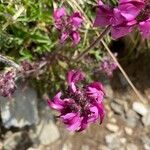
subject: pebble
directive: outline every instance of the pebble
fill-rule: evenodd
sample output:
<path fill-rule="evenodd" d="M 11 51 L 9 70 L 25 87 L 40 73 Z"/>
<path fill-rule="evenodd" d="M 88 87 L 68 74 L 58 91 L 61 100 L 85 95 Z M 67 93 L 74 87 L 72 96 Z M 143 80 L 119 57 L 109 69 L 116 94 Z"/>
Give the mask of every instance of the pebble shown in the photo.
<path fill-rule="evenodd" d="M 150 100 L 150 88 L 147 88 L 147 90 L 146 88 L 144 92 L 148 99 Z"/>
<path fill-rule="evenodd" d="M 71 150 L 72 148 L 72 144 L 70 143 L 64 143 L 63 148 L 62 146 L 62 150 Z"/>
<path fill-rule="evenodd" d="M 117 103 L 115 102 L 111 102 L 110 106 L 111 106 L 112 109 L 115 113 L 120 115 L 123 114 L 123 107 Z"/>
<path fill-rule="evenodd" d="M 116 132 L 120 129 L 119 128 L 117 125 L 108 123 L 106 126 L 107 129 L 112 132 Z"/>
<path fill-rule="evenodd" d="M 150 150 L 150 145 L 144 144 L 144 150 Z"/>
<path fill-rule="evenodd" d="M 127 142 L 127 139 L 123 137 L 121 139 L 120 137 L 120 141 L 123 145 L 124 144 Z"/>
<path fill-rule="evenodd" d="M 124 88 L 128 86 L 128 83 L 124 76 L 123 77 L 122 73 L 118 73 L 119 78 L 122 86 L 122 88 Z"/>
<path fill-rule="evenodd" d="M 111 111 L 109 111 L 107 115 L 108 115 L 109 119 L 110 118 L 113 116 L 113 112 Z"/>
<path fill-rule="evenodd" d="M 9 128 L 12 126 L 21 128 L 27 125 L 30 125 L 37 124 L 38 120 L 37 102 L 37 100 L 38 100 L 36 91 L 32 88 L 31 87 L 27 87 L 24 91 L 23 88 L 23 84 L 22 86 L 21 83 L 17 85 L 17 89 L 13 96 L 13 98 L 11 101 L 5 98 L 0 97 L 1 100 L 0 101 L 1 113 L 2 121 L 5 127 L 5 128 Z"/>
<path fill-rule="evenodd" d="M 127 112 L 126 110 L 126 120 L 128 125 L 133 128 L 134 127 L 138 124 L 139 120 L 139 118 L 140 118 L 138 114 L 132 110 L 128 110 Z"/>
<path fill-rule="evenodd" d="M 113 123 L 117 123 L 117 120 L 114 118 L 110 118 L 110 122 Z"/>
<path fill-rule="evenodd" d="M 146 127 L 150 126 L 150 110 L 142 117 L 142 121 L 145 127 Z"/>
<path fill-rule="evenodd" d="M 34 143 L 36 143 L 38 145 L 42 144 L 43 145 L 47 145 L 52 143 L 58 140 L 60 136 L 60 134 L 57 126 L 54 121 L 52 114 L 49 108 L 44 101 L 41 100 L 38 104 L 39 112 L 39 117 L 40 121 L 38 123 L 35 127 L 35 129 L 30 131 L 30 137 Z"/>
<path fill-rule="evenodd" d="M 105 141 L 107 145 L 110 149 L 111 150 L 120 150 L 121 144 L 120 139 L 119 141 L 120 137 L 118 134 L 119 133 L 113 133 L 111 134 L 107 134 L 105 137 Z"/>
<path fill-rule="evenodd" d="M 98 150 L 110 150 L 107 146 L 103 145 L 99 145 L 101 146 L 98 146 Z"/>
<path fill-rule="evenodd" d="M 87 145 L 82 145 L 81 150 L 90 150 L 90 147 Z"/>
<path fill-rule="evenodd" d="M 0 150 L 4 149 L 3 148 L 3 144 L 0 140 Z"/>
<path fill-rule="evenodd" d="M 114 93 L 113 92 L 112 87 L 108 84 L 109 85 L 105 85 L 106 97 L 111 98 L 113 98 Z"/>
<path fill-rule="evenodd" d="M 142 137 L 141 135 L 141 140 L 144 146 L 144 150 L 150 150 L 150 137 L 147 135 L 143 135 Z"/>
<path fill-rule="evenodd" d="M 125 133 L 129 135 L 132 135 L 133 134 L 133 130 L 131 128 L 127 127 L 125 127 Z"/>
<path fill-rule="evenodd" d="M 145 105 L 139 102 L 134 102 L 132 107 L 134 111 L 143 116 L 146 115 L 147 111 L 148 111 Z"/>
<path fill-rule="evenodd" d="M 6 140 L 5 138 L 3 148 L 6 150 L 11 150 L 15 149 L 17 145 L 19 142 L 20 140 L 21 142 L 21 132 L 18 132 L 16 133 L 13 134 L 12 132 L 10 136 L 10 132 L 8 137 L 6 134 Z"/>
<path fill-rule="evenodd" d="M 138 150 L 138 148 L 135 144 L 131 143 L 129 143 L 128 145 L 127 143 L 126 150 Z"/>
<path fill-rule="evenodd" d="M 36 133 L 37 137 L 40 141 L 41 144 L 46 145 L 47 145 L 54 142 L 54 141 L 58 140 L 58 139 L 60 136 L 60 134 L 57 127 L 53 122 L 53 121 L 46 122 L 42 120 L 39 125 L 37 125 L 36 129 Z"/>

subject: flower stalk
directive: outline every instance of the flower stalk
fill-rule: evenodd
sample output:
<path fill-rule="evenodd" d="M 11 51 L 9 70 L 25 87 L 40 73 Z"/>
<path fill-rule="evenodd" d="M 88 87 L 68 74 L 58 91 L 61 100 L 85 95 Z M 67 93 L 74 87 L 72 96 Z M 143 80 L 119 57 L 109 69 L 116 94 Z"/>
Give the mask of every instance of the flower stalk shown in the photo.
<path fill-rule="evenodd" d="M 106 27 L 94 42 L 88 47 L 80 54 L 78 55 L 80 56 L 76 56 L 78 57 L 74 60 L 78 62 L 79 61 L 86 55 L 88 54 L 88 52 L 98 44 L 109 31 L 110 30 L 110 26 Z"/>
<path fill-rule="evenodd" d="M 108 44 L 105 44 L 102 40 L 102 43 L 105 47 L 107 51 L 113 60 L 116 64 L 123 75 L 133 90 L 139 99 L 142 103 L 146 103 L 146 100 L 145 99 L 140 93 L 134 85 L 124 70 L 119 63 L 114 55 L 110 50 L 107 45 Z M 105 35 L 109 32 L 110 26 L 108 26 L 98 37 L 87 49 L 83 51 L 84 52 L 80 54 L 76 59 L 76 61 L 82 60 L 80 59 L 82 58 L 86 55 L 87 55 L 90 50 L 94 47 L 95 47 L 97 43 L 101 41 Z"/>
<path fill-rule="evenodd" d="M 11 66 L 17 70 L 20 70 L 20 66 L 18 64 L 4 56 L 0 54 L 0 62 L 2 62 L 10 66 Z"/>
<path fill-rule="evenodd" d="M 146 103 L 146 100 L 140 93 L 134 85 L 126 73 L 117 60 L 107 45 L 103 40 L 102 38 L 101 41 L 107 51 L 117 65 L 119 69 L 129 84 L 139 99 L 142 103 Z M 74 9 L 74 4 L 77 8 L 78 11 L 79 9 L 82 13 L 84 17 L 90 25 L 91 26 L 93 26 L 92 22 L 90 20 L 86 14 L 84 12 L 78 3 L 74 0 L 72 0 L 72 3 L 71 4 Z M 90 48 L 87 52 L 83 52 L 86 54 L 82 54 L 83 56 L 81 57 L 82 56 L 78 56 L 76 60 L 78 61 L 79 60 L 89 52 L 90 50 Z M 99 35 L 98 32 L 97 35 Z"/>

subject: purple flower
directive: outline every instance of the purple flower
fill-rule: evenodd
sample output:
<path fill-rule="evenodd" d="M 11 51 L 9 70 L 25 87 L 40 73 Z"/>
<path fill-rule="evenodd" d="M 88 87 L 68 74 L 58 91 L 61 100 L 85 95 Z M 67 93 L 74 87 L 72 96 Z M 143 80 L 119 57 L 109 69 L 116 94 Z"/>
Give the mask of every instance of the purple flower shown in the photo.
<path fill-rule="evenodd" d="M 52 108 L 56 110 L 60 113 L 59 117 L 66 126 L 69 131 L 81 131 L 87 128 L 89 124 L 94 123 L 99 119 L 101 124 L 102 123 L 104 116 L 104 105 L 103 107 L 104 92 L 103 85 L 99 82 L 95 82 L 90 84 L 86 86 L 78 86 L 78 82 L 84 79 L 86 75 L 82 72 L 77 70 L 73 70 L 68 72 L 67 79 L 68 87 L 64 94 L 62 96 L 61 92 L 57 93 L 55 97 L 51 100 L 48 100 L 48 104 L 50 108 Z"/>
<path fill-rule="evenodd" d="M 108 77 L 112 77 L 113 75 L 113 71 L 117 69 L 117 64 L 109 57 L 104 57 L 104 58 L 101 64 L 100 69 L 103 73 L 105 73 Z"/>
<path fill-rule="evenodd" d="M 96 17 L 96 18 L 94 22 L 94 26 L 97 26 L 95 27 L 99 26 L 106 27 L 104 26 L 109 25 L 112 23 L 110 21 L 113 17 L 113 9 L 108 5 L 103 4 L 100 0 L 99 3 L 97 12 Z"/>
<path fill-rule="evenodd" d="M 54 96 L 53 100 L 48 102 L 50 107 L 54 109 L 60 110 L 64 108 L 64 104 L 65 102 L 60 98 L 62 94 L 61 93 L 60 91 L 59 93 L 57 93 L 55 97 Z"/>
<path fill-rule="evenodd" d="M 135 27 L 138 27 L 143 37 L 146 38 L 150 37 L 150 32 L 148 32 L 150 29 L 149 23 L 150 15 L 150 3 L 146 1 L 140 0 L 120 0 L 118 6 L 117 6 L 113 8 L 105 4 L 103 4 L 100 0 L 99 3 L 98 9 L 97 13 L 96 18 L 94 22 L 94 26 L 105 26 L 110 25 L 112 38 L 115 39 L 122 37 L 133 31 L 134 26 Z"/>
<path fill-rule="evenodd" d="M 95 99 L 99 102 L 101 103 L 104 97 L 104 90 L 103 85 L 99 82 L 95 82 L 90 84 L 87 86 L 87 91 L 86 92 L 89 98 L 94 99 Z"/>
<path fill-rule="evenodd" d="M 61 43 L 63 43 L 69 38 L 71 38 L 74 44 L 75 45 L 79 43 L 81 38 L 80 37 L 79 31 L 78 31 L 81 26 L 81 25 L 83 21 L 83 19 L 80 13 L 76 12 L 75 12 L 70 16 L 68 16 L 64 7 L 60 7 L 62 8 L 59 8 L 55 10 L 53 15 L 55 23 L 55 27 L 59 30 L 61 35 L 60 40 Z"/>
<path fill-rule="evenodd" d="M 85 74 L 82 72 L 78 70 L 71 70 L 73 71 L 69 71 L 67 77 L 67 82 L 69 86 L 69 88 L 72 92 L 76 92 L 77 91 L 76 84 L 78 82 L 84 79 L 85 78 Z"/>
<path fill-rule="evenodd" d="M 13 93 L 14 93 L 16 88 L 15 79 L 16 75 L 14 71 L 10 70 L 12 71 L 8 71 L 2 74 L 0 74 L 0 95 L 4 97 L 9 97 L 10 98 Z"/>
<path fill-rule="evenodd" d="M 144 1 L 142 0 L 120 0 L 119 2 L 118 9 L 120 10 L 121 14 L 127 21 L 131 21 L 133 20 L 138 16 L 140 12 L 144 7 Z"/>
<path fill-rule="evenodd" d="M 115 39 L 123 36 L 127 34 L 132 31 L 132 24 L 128 24 L 128 22 L 134 21 L 135 24 L 134 16 L 132 21 L 128 18 L 127 17 L 128 13 L 127 15 L 127 10 L 126 10 L 127 8 L 130 9 L 128 7 L 124 7 L 124 5 L 128 5 L 126 4 L 123 5 L 122 2 L 118 7 L 112 8 L 110 6 L 106 5 L 101 2 L 99 6 L 98 5 L 98 10 L 95 21 L 94 22 L 94 26 L 103 26 L 101 27 L 108 25 L 112 26 L 111 27 L 111 33 L 113 38 Z"/>
<path fill-rule="evenodd" d="M 57 9 L 56 9 L 53 14 L 53 15 L 55 22 L 55 26 L 57 29 L 61 29 L 63 26 L 63 19 L 66 15 L 66 12 L 64 7 L 61 8 Z"/>
<path fill-rule="evenodd" d="M 150 18 L 146 20 L 139 23 L 139 29 L 141 33 L 142 37 L 146 38 L 150 37 Z"/>

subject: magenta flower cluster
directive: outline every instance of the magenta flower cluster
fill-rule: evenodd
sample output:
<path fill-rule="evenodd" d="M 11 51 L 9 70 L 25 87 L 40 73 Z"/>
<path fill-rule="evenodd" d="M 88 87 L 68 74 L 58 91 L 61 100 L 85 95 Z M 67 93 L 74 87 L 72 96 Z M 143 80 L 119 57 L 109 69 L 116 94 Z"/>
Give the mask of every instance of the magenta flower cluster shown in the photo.
<path fill-rule="evenodd" d="M 14 71 L 8 71 L 2 74 L 0 74 L 0 96 L 7 97 L 11 97 L 11 96 L 14 92 L 16 88 L 15 79 L 16 75 Z"/>
<path fill-rule="evenodd" d="M 83 72 L 79 71 L 71 70 L 73 71 L 69 71 L 67 78 L 68 87 L 64 94 L 62 96 L 62 92 L 58 92 L 55 97 L 51 100 L 48 100 L 49 107 L 54 109 L 58 111 L 60 114 L 59 116 L 62 121 L 66 126 L 69 131 L 81 131 L 87 128 L 89 124 L 94 123 L 98 120 L 100 120 L 100 124 L 103 120 L 104 114 L 103 100 L 104 98 L 104 92 L 103 85 L 99 82 L 94 82 L 89 84 L 85 86 L 81 86 L 84 84 L 80 84 L 80 87 L 78 82 L 85 79 L 85 75 Z"/>
<path fill-rule="evenodd" d="M 109 57 L 104 57 L 100 66 L 100 70 L 109 77 L 112 77 L 113 75 L 114 69 L 115 71 L 118 67 L 116 63 Z"/>
<path fill-rule="evenodd" d="M 80 41 L 80 36 L 79 31 L 78 31 L 81 26 L 81 25 L 83 21 L 83 20 L 79 12 L 75 12 L 70 16 L 68 16 L 64 7 L 60 7 L 62 8 L 59 8 L 55 10 L 53 15 L 55 23 L 55 26 L 60 32 L 61 33 L 60 42 L 63 43 L 69 38 L 71 38 L 74 44 L 75 45 L 79 43 Z"/>
<path fill-rule="evenodd" d="M 109 25 L 111 28 L 111 32 L 112 38 L 116 39 L 124 36 L 133 31 L 134 27 L 137 27 L 140 31 L 143 37 L 146 38 L 150 37 L 150 2 L 147 0 L 146 1 L 142 0 L 119 0 L 118 6 L 117 6 L 113 8 L 110 6 L 106 4 L 105 4 L 101 1 L 99 1 L 98 10 L 94 24 L 94 26 L 101 26 L 101 27 Z"/>

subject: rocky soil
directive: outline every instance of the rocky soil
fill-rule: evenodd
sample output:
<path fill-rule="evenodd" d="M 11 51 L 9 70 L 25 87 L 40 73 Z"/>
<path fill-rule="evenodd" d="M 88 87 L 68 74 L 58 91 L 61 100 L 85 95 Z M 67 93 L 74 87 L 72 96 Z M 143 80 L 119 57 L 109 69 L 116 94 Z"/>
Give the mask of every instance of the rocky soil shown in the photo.
<path fill-rule="evenodd" d="M 14 96 L 14 100 L 8 101 L 0 97 L 1 116 L 0 129 L 0 149 L 5 150 L 150 150 L 150 95 L 149 76 L 146 75 L 142 76 L 142 79 L 135 80 L 133 79 L 139 77 L 132 74 L 130 74 L 133 81 L 138 88 L 142 93 L 146 99 L 146 104 L 141 103 L 138 99 L 121 74 L 117 73 L 112 80 L 111 83 L 106 85 L 106 94 L 105 102 L 106 116 L 102 125 L 96 124 L 90 126 L 86 131 L 79 133 L 72 133 L 68 132 L 62 124 L 54 118 L 53 113 L 47 106 L 45 101 L 42 100 L 37 97 L 36 91 L 29 87 L 23 88 L 21 85 Z"/>

